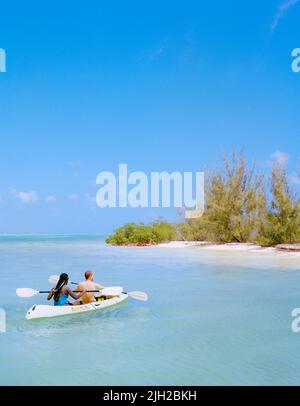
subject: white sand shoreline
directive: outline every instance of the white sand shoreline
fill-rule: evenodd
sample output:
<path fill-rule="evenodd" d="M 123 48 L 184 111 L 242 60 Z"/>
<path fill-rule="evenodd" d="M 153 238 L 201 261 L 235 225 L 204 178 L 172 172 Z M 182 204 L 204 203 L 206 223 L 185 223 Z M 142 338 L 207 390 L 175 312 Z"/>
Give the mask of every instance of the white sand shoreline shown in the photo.
<path fill-rule="evenodd" d="M 215 251 L 232 252 L 240 252 L 268 254 L 272 254 L 280 256 L 300 257 L 300 252 L 294 251 L 284 251 L 280 250 L 275 247 L 269 247 L 265 248 L 251 243 L 235 243 L 217 244 L 204 241 L 171 241 L 173 242 L 162 243 L 154 246 L 156 247 L 165 248 L 181 249 L 188 248 L 195 248 L 203 250 Z"/>

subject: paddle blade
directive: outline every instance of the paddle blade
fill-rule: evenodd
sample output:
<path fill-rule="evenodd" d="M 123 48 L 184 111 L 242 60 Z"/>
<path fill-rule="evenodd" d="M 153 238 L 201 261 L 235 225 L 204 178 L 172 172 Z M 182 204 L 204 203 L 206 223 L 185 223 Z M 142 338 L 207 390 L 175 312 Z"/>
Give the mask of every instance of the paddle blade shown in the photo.
<path fill-rule="evenodd" d="M 48 279 L 51 284 L 55 285 L 57 284 L 59 280 L 59 276 L 57 275 L 51 275 Z M 78 283 L 70 281 L 68 282 L 75 285 L 78 285 Z"/>
<path fill-rule="evenodd" d="M 49 278 L 49 282 L 54 285 L 56 285 L 59 279 L 59 276 L 57 275 L 51 275 Z"/>
<path fill-rule="evenodd" d="M 16 292 L 17 296 L 24 298 L 27 298 L 32 297 L 38 294 L 40 292 L 30 288 L 19 288 L 15 290 L 17 291 Z"/>
<path fill-rule="evenodd" d="M 128 294 L 131 298 L 142 301 L 147 301 L 148 299 L 148 294 L 144 292 L 138 291 L 131 291 L 133 292 L 128 292 Z"/>
<path fill-rule="evenodd" d="M 108 287 L 101 290 L 101 294 L 109 296 L 119 296 L 123 292 L 123 288 L 121 287 L 117 287 L 118 286 L 114 287 Z"/>

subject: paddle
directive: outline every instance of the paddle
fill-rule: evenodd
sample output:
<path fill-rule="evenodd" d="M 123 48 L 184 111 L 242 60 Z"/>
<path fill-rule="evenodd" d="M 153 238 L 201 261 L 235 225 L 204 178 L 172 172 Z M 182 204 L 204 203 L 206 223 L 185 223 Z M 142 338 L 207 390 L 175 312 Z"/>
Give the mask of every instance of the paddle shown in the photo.
<path fill-rule="evenodd" d="M 130 292 L 120 292 L 123 293 L 128 294 L 128 296 L 134 299 L 142 301 L 146 301 L 148 300 L 148 296 L 147 293 L 139 291 L 134 291 Z M 53 275 L 49 277 L 49 282 L 53 284 L 55 284 L 58 282 L 59 278 L 59 276 L 55 275 Z M 72 284 L 78 285 L 78 283 L 70 281 L 71 285 Z M 105 295 L 105 294 L 102 289 L 101 293 Z"/>
<path fill-rule="evenodd" d="M 51 275 L 48 280 L 50 280 L 48 281 L 52 284 L 57 284 L 57 283 L 59 280 L 59 276 L 57 275 Z M 78 285 L 78 283 L 70 281 L 69 281 L 71 284 Z"/>
<path fill-rule="evenodd" d="M 17 288 L 16 291 L 17 296 L 25 298 L 27 298 L 35 296 L 39 294 L 48 293 L 50 293 L 50 291 L 39 291 L 29 288 Z M 105 288 L 102 290 L 89 290 L 85 292 L 94 293 L 101 293 L 104 295 L 113 296 L 117 296 L 121 294 L 122 292 L 122 287 L 107 287 L 109 288 Z M 83 291 L 73 291 L 74 293 L 78 293 Z"/>

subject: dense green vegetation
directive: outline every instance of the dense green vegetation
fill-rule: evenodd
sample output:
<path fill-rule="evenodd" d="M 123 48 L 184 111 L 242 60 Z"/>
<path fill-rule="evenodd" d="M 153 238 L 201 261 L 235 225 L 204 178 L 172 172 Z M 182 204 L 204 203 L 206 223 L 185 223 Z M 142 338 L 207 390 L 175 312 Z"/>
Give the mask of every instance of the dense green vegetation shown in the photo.
<path fill-rule="evenodd" d="M 106 241 L 107 243 L 121 245 L 125 244 L 128 245 L 142 245 L 159 243 L 167 241 L 177 240 L 179 238 L 177 234 L 175 226 L 172 224 L 160 221 L 157 221 L 147 225 L 143 223 L 129 223 L 117 229 L 113 235 L 108 237 Z"/>
<path fill-rule="evenodd" d="M 300 202 L 294 191 L 290 188 L 285 167 L 276 162 L 273 167 L 270 181 L 266 180 L 262 175 L 257 172 L 254 166 L 249 168 L 243 155 L 238 156 L 234 154 L 231 160 L 225 157 L 224 162 L 225 170 L 217 171 L 207 176 L 205 188 L 206 204 L 204 213 L 201 218 L 173 224 L 159 221 L 146 225 L 142 223 L 130 223 L 115 230 L 114 234 L 107 238 L 107 243 L 120 245 L 125 244 L 133 244 L 138 245 L 153 244 L 175 240 L 193 240 L 210 241 L 218 243 L 243 242 L 250 242 L 257 243 L 263 246 L 271 246 L 284 243 L 295 243 L 300 242 Z"/>
<path fill-rule="evenodd" d="M 293 190 L 291 190 L 288 184 L 286 171 L 285 167 L 276 163 L 273 168 L 271 182 L 271 200 L 268 204 L 262 217 L 260 223 L 259 234 L 257 240 L 261 245 L 266 246 L 286 243 L 290 244 L 300 242 L 300 202 Z"/>

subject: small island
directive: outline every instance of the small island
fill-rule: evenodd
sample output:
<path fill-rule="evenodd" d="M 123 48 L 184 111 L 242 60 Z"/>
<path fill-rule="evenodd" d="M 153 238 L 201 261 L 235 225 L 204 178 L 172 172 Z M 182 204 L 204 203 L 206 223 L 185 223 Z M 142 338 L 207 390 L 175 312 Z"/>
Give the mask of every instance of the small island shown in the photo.
<path fill-rule="evenodd" d="M 249 167 L 243 154 L 233 154 L 232 159 L 224 158 L 224 170 L 207 174 L 205 187 L 206 203 L 203 215 L 197 219 L 191 219 L 187 218 L 181 222 L 171 223 L 160 220 L 155 221 L 149 224 L 139 223 L 128 223 L 117 229 L 106 240 L 107 244 L 133 246 L 146 246 L 180 241 L 196 245 L 249 244 L 260 247 L 273 247 L 280 251 L 293 252 L 300 252 L 300 199 L 289 183 L 285 165 L 278 162 L 274 163 L 270 177 L 266 177 L 257 171 L 254 165 Z"/>

